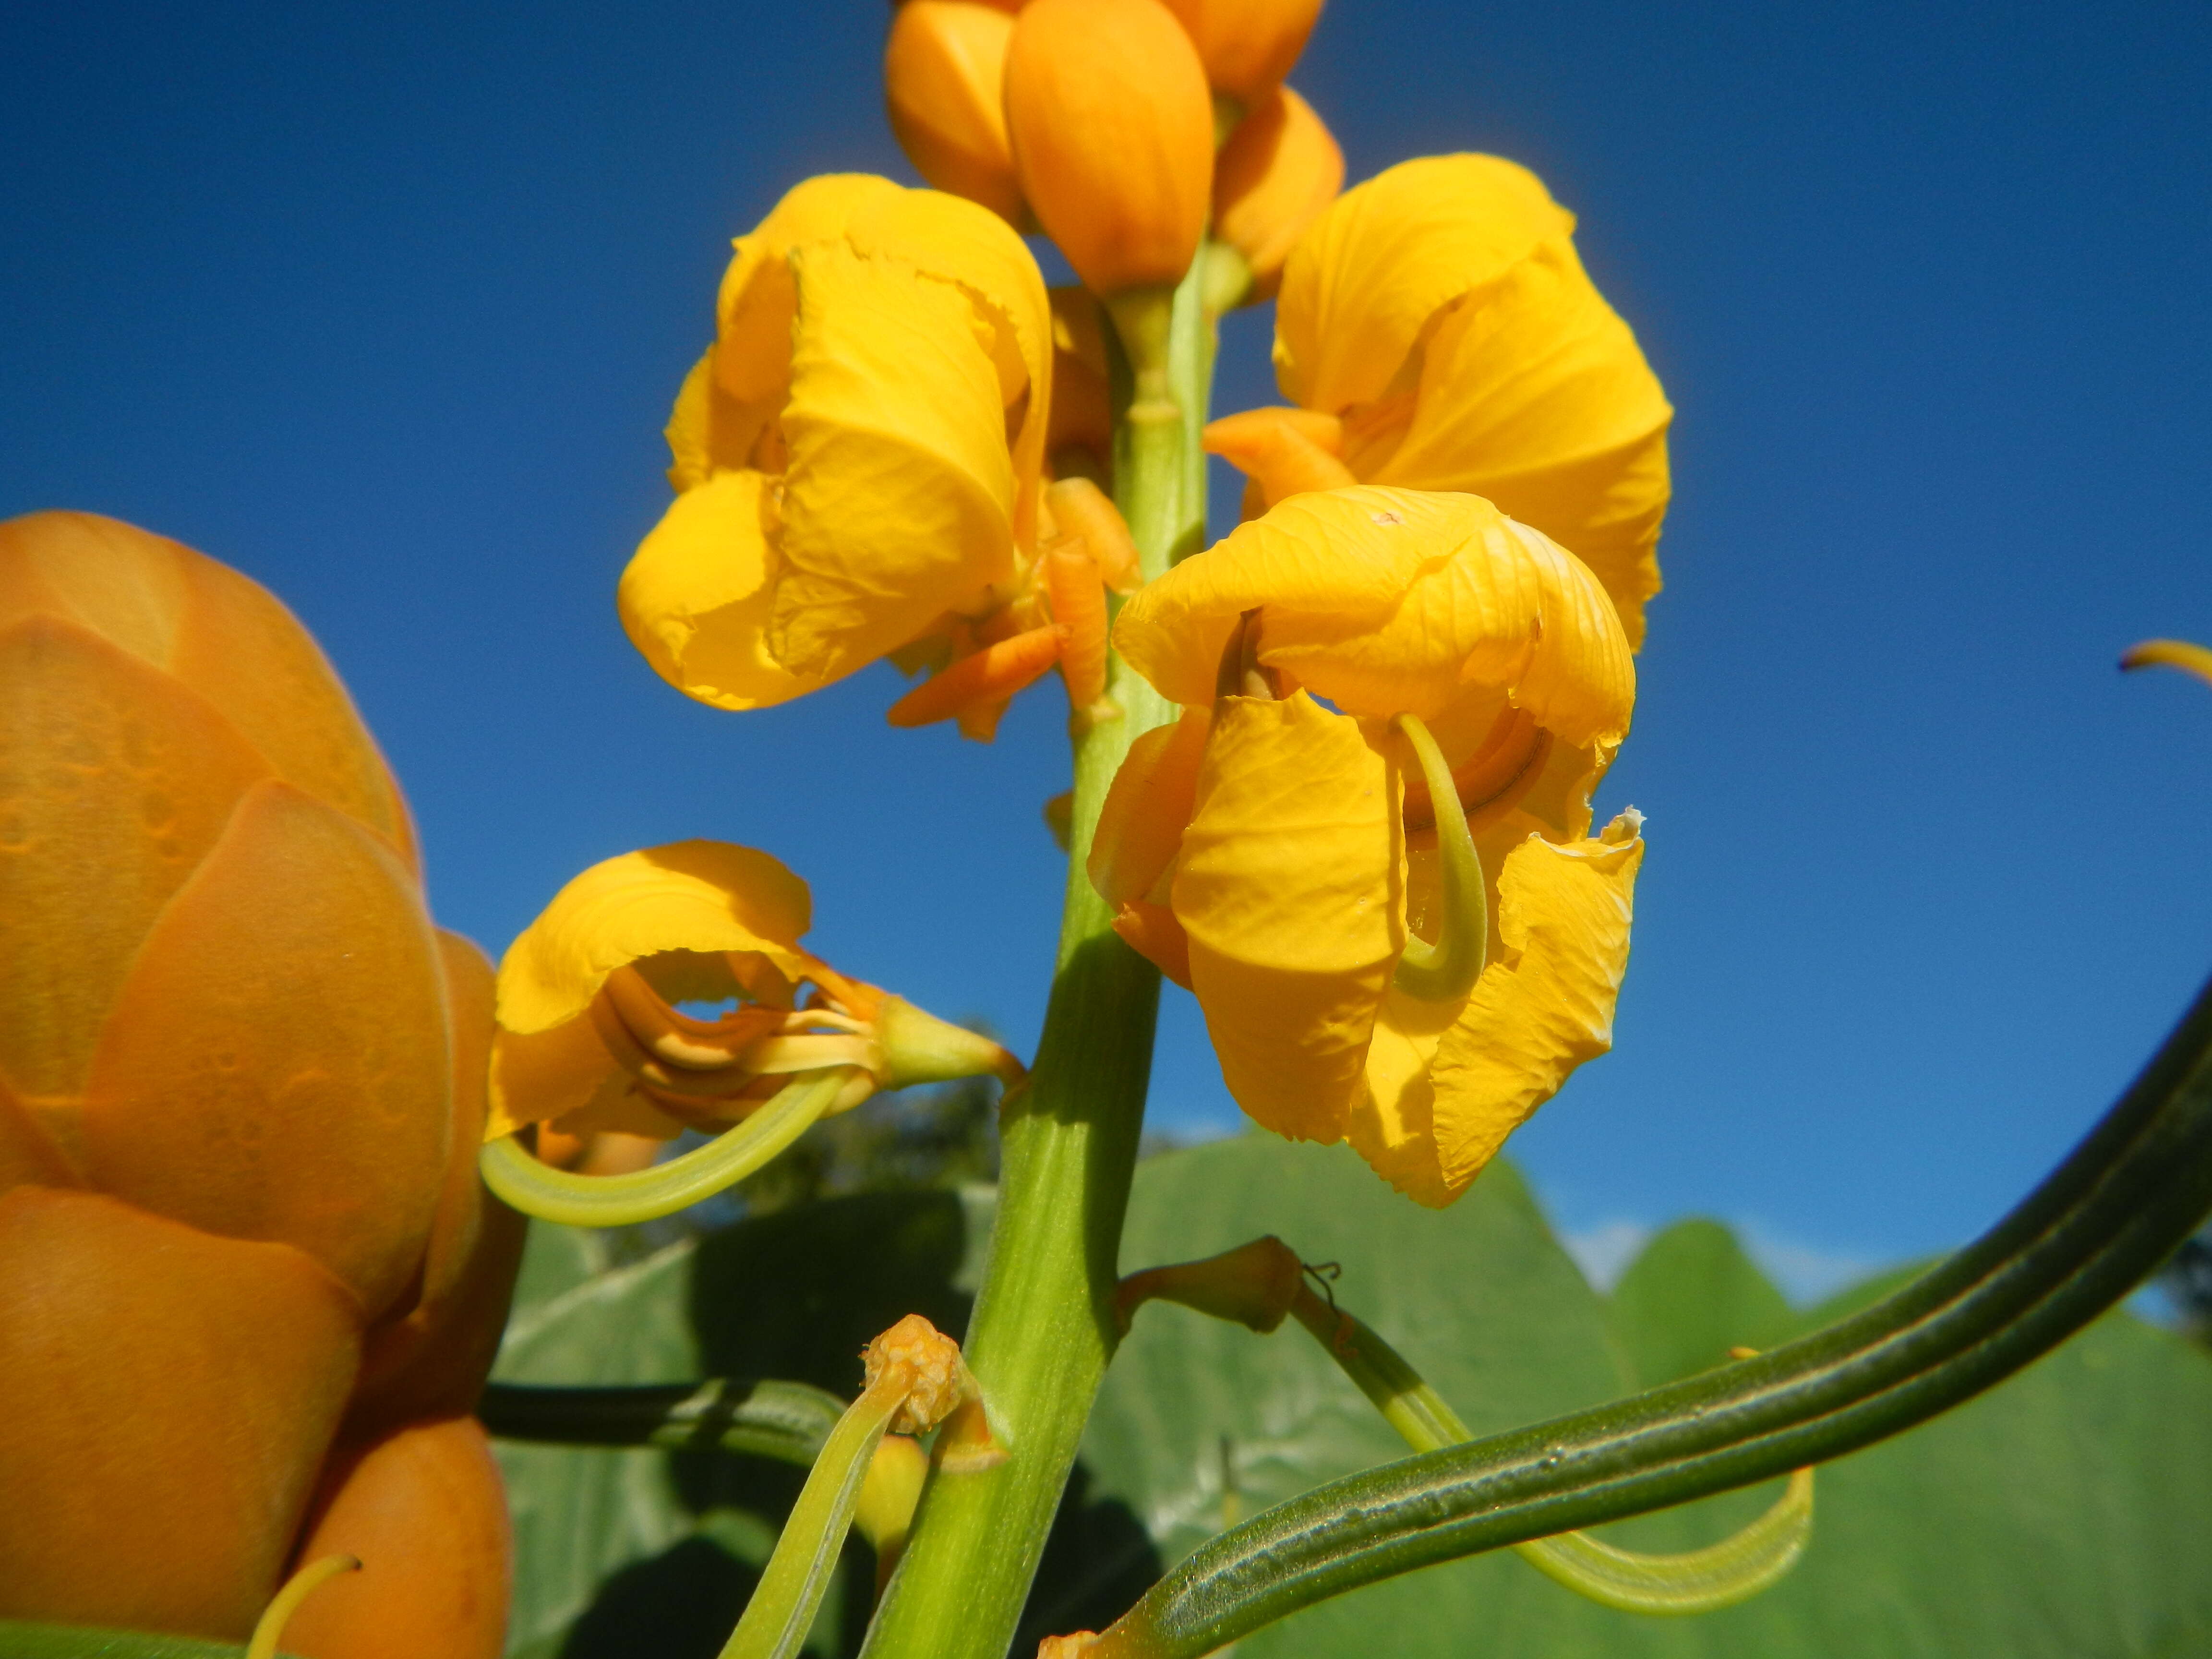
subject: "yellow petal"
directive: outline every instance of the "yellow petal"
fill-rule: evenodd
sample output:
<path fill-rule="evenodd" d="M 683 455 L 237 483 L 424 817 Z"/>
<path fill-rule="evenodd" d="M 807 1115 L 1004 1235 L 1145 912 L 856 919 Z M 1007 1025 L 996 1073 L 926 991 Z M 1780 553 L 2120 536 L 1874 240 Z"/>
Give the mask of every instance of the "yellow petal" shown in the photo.
<path fill-rule="evenodd" d="M 714 378 L 712 349 L 696 363 L 681 386 L 664 434 L 672 457 L 668 476 L 672 488 L 681 493 L 704 484 L 717 471 L 743 468 L 750 463 L 769 411 L 763 409 L 747 410 L 723 390 Z"/>
<path fill-rule="evenodd" d="M 1560 848 L 1533 836 L 1512 850 L 1500 878 L 1499 951 L 1447 1031 L 1436 1040 L 1425 1080 L 1381 1074 L 1355 1111 L 1352 1139 L 1364 1157 L 1395 1184 L 1425 1203 L 1441 1206 L 1463 1192 L 1512 1131 L 1554 1093 L 1576 1066 L 1610 1048 L 1614 1003 L 1628 957 L 1634 884 L 1644 847 L 1632 815 L 1624 815 L 1601 837 Z"/>
<path fill-rule="evenodd" d="M 868 174 L 833 174 L 810 178 L 792 189 L 752 232 L 733 242 L 734 256 L 724 272 L 717 302 L 718 338 L 714 356 L 716 377 L 727 394 L 741 407 L 777 401 L 789 382 L 791 329 L 797 298 L 787 257 L 793 247 L 841 238 L 856 212 L 869 203 L 901 190 L 891 180 Z"/>
<path fill-rule="evenodd" d="M 494 1041 L 490 1066 L 489 1108 L 481 1139 L 488 1142 L 513 1133 L 530 1123 L 560 1119 L 591 1103 L 611 1079 L 621 1079 L 627 1087 L 627 1074 L 603 1042 L 591 1018 L 582 1014 L 547 1030 L 524 1034 L 501 1029 Z"/>
<path fill-rule="evenodd" d="M 1194 813 L 1198 771 L 1202 761 L 1211 712 L 1207 705 L 1186 708 L 1176 723 L 1154 728 L 1136 738 L 1111 783 L 1094 832 L 1085 870 L 1094 889 L 1115 907 L 1147 897 L 1177 854 L 1182 833 Z"/>
<path fill-rule="evenodd" d="M 1497 157 L 1462 154 L 1401 162 L 1339 198 L 1300 240 L 1286 262 L 1278 305 L 1275 358 L 1279 380 L 1286 396 L 1308 407 L 1339 415 L 1382 397 L 1439 308 L 1499 279 L 1540 244 L 1568 236 L 1575 222 L 1529 171 Z"/>
<path fill-rule="evenodd" d="M 828 680 L 792 673 L 769 653 L 766 635 L 775 600 L 771 575 L 778 560 L 765 527 L 771 507 L 773 482 L 756 471 L 716 472 L 702 485 L 681 494 L 635 554 L 618 586 L 617 606 L 626 632 L 637 649 L 662 677 L 690 696 L 720 708 L 740 709 L 772 706 L 817 689 Z"/>
<path fill-rule="evenodd" d="M 1403 942 L 1403 863 L 1395 766 L 1369 744 L 1358 725 L 1299 693 L 1281 702 L 1227 697 L 1218 703 L 1170 902 L 1189 939 L 1191 976 L 1231 1091 L 1248 1115 L 1280 1134 L 1329 1142 L 1341 1138 L 1375 1016 Z"/>
<path fill-rule="evenodd" d="M 811 922 L 811 900 L 806 884 L 774 858 L 754 849 L 714 841 L 691 840 L 626 854 L 596 865 L 571 880 L 510 947 L 498 973 L 498 1017 L 502 1030 L 524 1035 L 549 1031 L 581 1016 L 614 969 L 665 951 L 757 951 L 793 980 L 804 975 L 810 959 L 795 945 Z"/>
<path fill-rule="evenodd" d="M 826 243 L 793 252 L 800 293 L 791 395 L 781 418 L 789 454 L 778 541 L 784 563 L 775 580 L 768 649 L 790 672 L 826 681 L 850 672 L 920 634 L 948 609 L 979 609 L 988 588 L 1013 576 L 1016 479 L 1006 438 L 1001 386 L 994 359 L 977 341 L 974 306 L 961 289 L 898 262 L 867 258 Z"/>
<path fill-rule="evenodd" d="M 1440 716 L 1479 686 L 1500 692 L 1569 744 L 1611 747 L 1626 733 L 1634 699 L 1634 666 L 1612 605 L 1586 568 L 1540 534 L 1511 521 L 1479 497 L 1362 487 L 1297 494 L 1149 585 L 1122 610 L 1114 636 L 1125 659 L 1172 701 L 1196 703 L 1211 696 L 1221 652 L 1243 611 L 1262 607 L 1259 657 L 1351 714 Z"/>
<path fill-rule="evenodd" d="M 1354 440 L 1348 456 L 1355 474 L 1372 483 L 1475 493 L 1554 538 L 1590 566 L 1613 599 L 1632 645 L 1641 642 L 1644 604 L 1660 586 L 1656 547 L 1670 489 L 1665 434 L 1673 413 L 1630 331 L 1585 276 L 1571 245 L 1563 238 L 1541 243 L 1501 278 L 1468 296 L 1445 316 L 1425 344 L 1409 425 L 1364 448 Z"/>

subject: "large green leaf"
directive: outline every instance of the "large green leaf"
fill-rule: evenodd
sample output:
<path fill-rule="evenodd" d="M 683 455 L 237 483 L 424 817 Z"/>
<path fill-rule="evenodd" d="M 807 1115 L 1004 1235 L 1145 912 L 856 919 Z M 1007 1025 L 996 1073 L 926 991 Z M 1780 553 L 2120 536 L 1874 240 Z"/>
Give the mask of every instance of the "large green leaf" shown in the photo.
<path fill-rule="evenodd" d="M 1647 1620 L 1588 1604 L 1507 1553 L 1438 1567 L 1316 1607 L 1241 1644 L 1241 1656 L 1463 1656 L 1499 1659 L 1752 1659 L 1936 1655 L 2172 1659 L 2212 1649 L 2212 1360 L 2125 1315 L 2111 1316 L 1993 1394 L 1927 1426 L 1822 1470 L 1813 1545 L 1792 1577 L 1749 1605 L 1693 1620 Z M 1480 1434 L 1527 1423 L 1722 1362 L 1731 1346 L 1767 1346 L 1866 1298 L 1872 1286 L 1797 1316 L 1720 1226 L 1688 1222 L 1656 1238 L 1609 1299 L 1595 1293 L 1557 1243 L 1515 1172 L 1498 1164 L 1455 1206 L 1438 1213 L 1405 1202 L 1348 1154 L 1255 1136 L 1161 1156 L 1140 1166 L 1124 1246 L 1124 1269 L 1207 1255 L 1272 1231 L 1314 1263 L 1339 1263 L 1335 1293 L 1418 1364 Z M 538 1228 L 498 1375 L 521 1382 L 671 1382 L 713 1375 L 787 1377 L 849 1394 L 861 1343 L 908 1310 L 962 1328 L 988 1219 L 988 1193 L 842 1198 L 759 1218 L 624 1267 L 607 1267 L 593 1236 Z M 1316 1344 L 1294 1325 L 1269 1338 L 1157 1303 L 1144 1310 L 1109 1375 L 1018 1649 L 1042 1632 L 1103 1625 L 1170 1563 L 1231 1519 L 1405 1449 Z M 513 1651 L 532 1658 L 712 1655 L 729 1632 L 800 1475 L 754 1458 L 506 1446 L 521 1555 Z M 1662 1551 L 1707 1543 L 1759 1511 L 1771 1487 L 1608 1528 L 1616 1542 Z M 857 1547 L 811 1643 L 821 1656 L 852 1651 L 866 1608 L 866 1559 Z"/>
<path fill-rule="evenodd" d="M 1789 1580 L 1745 1607 L 1686 1620 L 1641 1619 L 1586 1603 L 1506 1554 L 1435 1568 L 1313 1608 L 1240 1644 L 1240 1655 L 1370 1656 L 1383 1631 L 1392 1655 L 1759 1656 L 1963 1655 L 2081 1659 L 2189 1651 L 2212 1622 L 2212 1359 L 2182 1340 L 2116 1314 L 1984 1398 L 1915 1431 L 1822 1469 L 1811 1549 Z M 1279 1234 L 1308 1260 L 1340 1259 L 1337 1294 L 1407 1356 L 1482 1434 L 1719 1363 L 1731 1345 L 1765 1346 L 1829 1317 L 1853 1297 L 1799 1319 L 1713 1223 L 1686 1223 L 1655 1240 L 1609 1303 L 1589 1290 L 1549 1235 L 1516 1176 L 1498 1166 L 1453 1210 L 1431 1214 L 1405 1204 L 1349 1156 L 1249 1137 L 1166 1156 L 1142 1170 L 1124 1245 L 1124 1269 L 1208 1254 L 1265 1231 Z M 1224 1522 L 1224 1469 L 1243 1511 L 1403 1450 L 1314 1344 L 1292 1328 L 1264 1340 L 1169 1306 L 1144 1311 L 1110 1375 L 1085 1449 L 1101 1483 L 1144 1516 L 1164 1556 L 1176 1559 Z M 1606 1530 L 1613 1541 L 1647 1550 L 1708 1543 L 1754 1512 L 1771 1492 L 1735 1494 Z"/>

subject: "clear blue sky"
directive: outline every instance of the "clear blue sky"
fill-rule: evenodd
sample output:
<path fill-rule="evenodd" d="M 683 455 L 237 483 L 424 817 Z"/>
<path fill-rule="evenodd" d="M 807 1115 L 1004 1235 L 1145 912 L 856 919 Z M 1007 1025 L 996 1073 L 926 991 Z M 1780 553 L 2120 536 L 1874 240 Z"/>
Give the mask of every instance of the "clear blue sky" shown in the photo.
<path fill-rule="evenodd" d="M 1677 483 L 1636 729 L 1601 803 L 1643 807 L 1651 837 L 1615 1054 L 1580 1074 L 1514 1147 L 1568 1225 L 1717 1212 L 1806 1249 L 1871 1260 L 1942 1248 L 1984 1225 L 2071 1143 L 2163 1031 L 2212 961 L 2212 694 L 2175 678 L 2121 680 L 2115 653 L 2147 634 L 2212 636 L 2212 21 L 2201 4 L 1473 6 L 1332 1 L 1295 80 L 1341 137 L 1355 179 L 1407 155 L 1484 148 L 1529 163 L 1580 216 L 1585 261 L 1641 335 L 1677 406 Z M 884 728 L 888 668 L 783 710 L 738 717 L 687 704 L 632 655 L 611 615 L 614 578 L 666 500 L 659 430 L 678 378 L 705 340 L 726 242 L 808 173 L 858 167 L 909 177 L 879 115 L 880 5 L 87 4 L 0 13 L 0 515 L 53 505 L 109 512 L 199 545 L 275 587 L 323 639 L 392 758 L 419 815 L 441 917 L 498 950 L 570 873 L 616 851 L 696 834 L 767 847 L 813 882 L 823 953 L 947 1014 L 984 1014 L 1026 1048 L 1039 1024 L 1060 874 L 1036 811 L 1066 773 L 1056 696 L 1026 698 L 994 749 Z M 1189 1000 L 1172 990 L 1152 1110 L 1186 1133 L 1234 1121 Z M 1219 408 L 1267 398 L 1263 317 L 1231 325 Z"/>

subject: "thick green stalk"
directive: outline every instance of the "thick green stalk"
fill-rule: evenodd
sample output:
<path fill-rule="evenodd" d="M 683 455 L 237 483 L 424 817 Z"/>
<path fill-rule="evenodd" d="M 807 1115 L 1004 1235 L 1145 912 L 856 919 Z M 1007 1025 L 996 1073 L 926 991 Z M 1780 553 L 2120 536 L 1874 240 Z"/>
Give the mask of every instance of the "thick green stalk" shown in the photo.
<path fill-rule="evenodd" d="M 1000 1210 L 964 1351 L 1009 1458 L 991 1470 L 933 1475 L 865 1650 L 870 1659 L 1003 1659 L 1012 1636 L 1116 1334 L 1113 1310 L 1119 1243 L 1148 1085 L 1159 975 L 1111 932 L 1111 914 L 1090 885 L 1084 866 L 1106 790 L 1134 737 L 1168 719 L 1172 708 L 1116 659 L 1109 690 L 1122 713 L 1075 736 L 1070 865 L 1056 969 L 1043 1034 L 1029 1082 L 1003 1108 Z M 1137 364 L 1118 430 L 1115 494 L 1152 578 L 1202 540 L 1202 502 L 1189 488 L 1211 354 L 1203 348 L 1195 283 L 1187 279 L 1174 296 L 1164 363 Z"/>

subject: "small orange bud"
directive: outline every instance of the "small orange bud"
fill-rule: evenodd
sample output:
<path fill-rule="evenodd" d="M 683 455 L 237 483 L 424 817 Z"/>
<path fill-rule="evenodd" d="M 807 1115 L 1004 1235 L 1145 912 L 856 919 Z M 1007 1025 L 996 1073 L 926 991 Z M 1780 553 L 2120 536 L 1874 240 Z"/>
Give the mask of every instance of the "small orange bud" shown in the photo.
<path fill-rule="evenodd" d="M 1213 201 L 1214 234 L 1240 252 L 1253 274 L 1252 299 L 1271 298 L 1279 283 L 1283 266 L 1298 237 L 1340 191 L 1346 168 L 1341 151 L 1324 124 L 1304 99 L 1286 86 L 1266 94 L 1232 132 L 1216 161 Z"/>
<path fill-rule="evenodd" d="M 1322 8 L 1322 0 L 1164 0 L 1194 40 L 1211 87 L 1250 106 L 1281 82 L 1300 55 Z"/>
<path fill-rule="evenodd" d="M 1158 0 L 1033 0 L 1017 17 L 1006 62 L 1004 106 L 1018 176 L 1033 211 L 1089 288 L 1102 295 L 1178 282 L 1194 259 L 1205 223 L 1215 144 L 1212 111 L 1204 71 L 1190 39 Z"/>
<path fill-rule="evenodd" d="M 284 1650 L 308 1659 L 498 1659 L 503 1645 L 511 1572 L 511 1542 L 502 1482 L 483 1429 L 471 1418 L 412 1425 L 333 1460 L 311 1528 L 297 1555 L 302 1563 L 340 1552 L 360 1559 L 362 1570 L 319 1588 L 291 1618 L 282 1639 Z"/>
<path fill-rule="evenodd" d="M 972 0 L 911 0 L 896 13 L 884 52 L 884 81 L 890 125 L 908 157 L 933 186 L 981 204 L 1018 227 L 1025 216 L 1009 144 L 1002 94 L 1002 79 L 1014 22 L 1011 9 Z"/>

